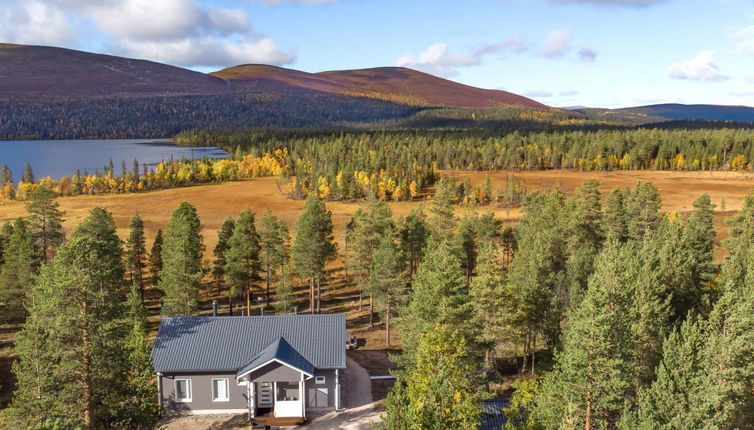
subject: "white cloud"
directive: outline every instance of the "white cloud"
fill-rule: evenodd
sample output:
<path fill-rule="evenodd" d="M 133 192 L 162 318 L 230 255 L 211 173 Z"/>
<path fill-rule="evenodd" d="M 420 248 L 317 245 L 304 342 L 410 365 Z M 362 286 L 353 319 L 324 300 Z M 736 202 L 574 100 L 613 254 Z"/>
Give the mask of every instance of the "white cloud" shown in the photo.
<path fill-rule="evenodd" d="M 332 4 L 337 3 L 343 0 L 260 0 L 266 3 L 272 5 L 277 5 L 289 3 L 295 4 L 316 5 Z"/>
<path fill-rule="evenodd" d="M 155 42 L 146 41 L 124 41 L 119 48 L 124 55 L 146 58 L 181 66 L 193 66 L 218 67 L 250 63 L 289 64 L 295 60 L 295 53 L 288 53 L 280 51 L 272 40 L 268 38 L 240 40 L 232 42 L 228 40 L 214 37 L 208 37 L 199 39 L 185 38 L 180 40 Z"/>
<path fill-rule="evenodd" d="M 546 38 L 543 46 L 540 52 L 542 56 L 550 58 L 563 56 L 570 48 L 572 36 L 572 30 L 569 28 L 564 28 L 562 29 L 557 29 L 550 32 Z"/>
<path fill-rule="evenodd" d="M 687 80 L 693 80 L 709 82 L 718 82 L 726 80 L 730 77 L 724 75 L 714 61 L 715 51 L 703 51 L 693 58 L 687 61 L 673 64 L 667 69 L 668 76 L 674 79 Z"/>
<path fill-rule="evenodd" d="M 112 54 L 139 57 L 184 66 L 224 67 L 244 63 L 288 64 L 295 60 L 295 52 L 280 50 L 272 40 L 264 35 L 256 33 L 243 10 L 205 6 L 196 0 L 32 0 L 21 7 L 0 10 L 0 36 L 3 40 L 24 43 L 67 45 L 74 43 L 76 38 L 72 23 L 89 20 L 110 39 L 107 51 Z"/>
<path fill-rule="evenodd" d="M 579 50 L 577 54 L 579 61 L 584 62 L 594 62 L 599 54 L 596 51 L 588 47 L 584 47 Z"/>
<path fill-rule="evenodd" d="M 29 0 L 31 1 L 20 2 L 0 9 L 0 40 L 9 43 L 48 45 L 62 46 L 72 44 L 75 40 L 75 31 L 62 9 L 53 4 L 43 1 Z"/>
<path fill-rule="evenodd" d="M 539 98 L 549 98 L 554 96 L 554 94 L 548 91 L 544 90 L 535 90 L 531 91 L 525 92 L 522 94 L 526 97 Z"/>
<path fill-rule="evenodd" d="M 504 51 L 524 52 L 530 48 L 528 43 L 522 36 L 516 36 L 497 43 L 487 44 L 469 53 L 451 53 L 445 43 L 436 43 L 430 46 L 416 57 L 411 54 L 406 54 L 398 58 L 396 62 L 396 66 L 407 67 L 423 71 L 437 76 L 448 77 L 456 76 L 458 73 L 456 69 L 460 67 L 466 67 L 480 65 L 484 56 Z"/>

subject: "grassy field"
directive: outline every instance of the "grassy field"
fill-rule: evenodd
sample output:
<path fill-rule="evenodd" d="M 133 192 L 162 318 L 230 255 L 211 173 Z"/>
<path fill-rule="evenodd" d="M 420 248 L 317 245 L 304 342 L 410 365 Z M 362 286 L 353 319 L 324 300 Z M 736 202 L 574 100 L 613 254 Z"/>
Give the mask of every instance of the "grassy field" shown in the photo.
<path fill-rule="evenodd" d="M 196 206 L 204 227 L 203 233 L 206 246 L 205 258 L 207 265 L 216 241 L 217 230 L 226 216 L 235 216 L 248 207 L 259 215 L 268 209 L 285 220 L 293 231 L 304 202 L 289 199 L 280 193 L 275 177 L 247 181 L 190 187 L 139 194 L 104 196 L 82 196 L 59 199 L 60 206 L 66 212 L 64 228 L 70 229 L 80 222 L 92 207 L 103 206 L 113 213 L 120 237 L 126 239 L 128 219 L 137 210 L 144 220 L 149 247 L 157 230 L 165 228 L 171 213 L 181 201 L 188 201 Z M 719 242 L 729 234 L 723 221 L 742 206 L 743 199 L 750 189 L 754 189 L 754 174 L 727 172 L 675 172 L 655 171 L 599 172 L 538 171 L 515 173 L 523 178 L 529 191 L 551 188 L 559 183 L 569 196 L 578 185 L 591 178 L 599 179 L 605 192 L 618 187 L 633 187 L 639 181 L 651 181 L 659 188 L 663 198 L 663 211 L 686 212 L 690 210 L 692 201 L 702 193 L 709 193 L 714 203 L 718 205 L 715 223 Z M 323 289 L 323 312 L 343 312 L 347 315 L 349 331 L 361 338 L 365 349 L 378 350 L 385 348 L 383 327 L 368 328 L 368 305 L 365 300 L 360 310 L 358 288 L 346 283 L 343 275 L 342 262 L 340 258 L 329 266 L 328 280 Z M 342 250 L 343 228 L 362 202 L 326 202 L 327 208 L 332 211 L 336 237 Z M 10 364 L 13 357 L 12 336 L 17 327 L 0 327 L 0 380 L 11 381 Z M 494 187 L 502 188 L 508 172 L 442 172 L 449 176 L 461 179 L 469 178 L 474 184 L 482 184 L 488 175 Z M 26 215 L 23 202 L 2 202 L 0 206 L 0 222 Z M 212 299 L 220 300 L 222 312 L 227 312 L 227 298 L 210 285 L 205 285 L 202 313 L 209 313 Z M 147 294 L 148 306 L 152 312 L 151 327 L 157 330 L 160 292 L 152 288 Z M 480 210 L 493 210 L 505 223 L 514 223 L 521 216 L 518 209 L 484 207 Z M 403 217 L 412 209 L 427 203 L 416 201 L 390 203 L 395 217 Z M 9 400 L 10 384 L 4 383 L 0 395 L 0 409 Z M 305 310 L 306 290 L 303 284 L 297 292 L 301 310 Z M 724 251 L 718 250 L 717 257 L 725 256 Z M 724 199 L 725 212 L 720 206 Z"/>

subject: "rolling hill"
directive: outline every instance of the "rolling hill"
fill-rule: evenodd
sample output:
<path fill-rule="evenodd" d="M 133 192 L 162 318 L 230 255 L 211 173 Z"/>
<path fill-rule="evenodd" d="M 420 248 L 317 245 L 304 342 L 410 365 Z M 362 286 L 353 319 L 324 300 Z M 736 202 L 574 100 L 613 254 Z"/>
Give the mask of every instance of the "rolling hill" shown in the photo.
<path fill-rule="evenodd" d="M 389 67 L 309 73 L 267 65 L 242 65 L 221 70 L 210 74 L 232 83 L 239 89 L 289 91 L 298 88 L 304 88 L 323 92 L 393 101 L 399 103 L 426 106 L 464 107 L 473 108 L 488 108 L 514 106 L 543 109 L 548 109 L 545 105 L 525 97 L 504 91 L 478 88 L 454 82 L 411 69 L 399 67 Z"/>

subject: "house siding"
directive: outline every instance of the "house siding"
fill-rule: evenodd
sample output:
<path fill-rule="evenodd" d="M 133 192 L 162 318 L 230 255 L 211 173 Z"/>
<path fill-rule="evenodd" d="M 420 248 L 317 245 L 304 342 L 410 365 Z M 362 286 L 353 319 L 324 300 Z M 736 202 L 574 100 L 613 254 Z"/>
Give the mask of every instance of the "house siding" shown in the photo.
<path fill-rule="evenodd" d="M 237 384 L 235 373 L 171 373 L 160 376 L 162 389 L 160 393 L 162 404 L 168 411 L 191 413 L 206 411 L 242 410 L 248 410 L 248 403 L 246 386 Z M 228 378 L 229 401 L 212 401 L 212 385 L 211 381 L 216 378 Z M 176 402 L 175 397 L 175 379 L 191 379 L 192 402 Z"/>
<path fill-rule="evenodd" d="M 296 382 L 301 380 L 301 373 L 289 367 L 279 364 L 281 363 L 273 362 L 253 372 L 248 375 L 253 382 L 278 382 L 282 381 L 287 382 Z"/>
<path fill-rule="evenodd" d="M 335 395 L 336 397 L 336 378 L 334 369 L 315 370 L 315 377 L 308 379 L 305 383 L 307 404 L 306 405 L 306 410 L 334 410 L 336 407 Z M 316 406 L 311 406 L 311 395 L 316 392 L 317 388 L 327 388 L 327 399 L 325 405 L 316 404 Z M 326 379 L 324 384 L 316 384 L 316 376 L 324 376 Z"/>

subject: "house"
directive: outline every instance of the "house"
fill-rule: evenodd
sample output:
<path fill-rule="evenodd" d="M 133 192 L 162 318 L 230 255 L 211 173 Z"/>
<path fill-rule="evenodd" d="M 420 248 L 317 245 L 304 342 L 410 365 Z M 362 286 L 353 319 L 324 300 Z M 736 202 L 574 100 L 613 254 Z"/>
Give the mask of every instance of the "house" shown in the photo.
<path fill-rule="evenodd" d="M 152 355 L 152 366 L 157 371 L 159 403 L 170 413 L 206 414 L 221 413 L 248 413 L 252 423 L 264 425 L 291 425 L 305 422 L 308 411 L 341 409 L 341 373 L 346 367 L 346 345 L 345 316 L 341 314 L 317 314 L 312 315 L 260 316 L 219 316 L 168 317 L 162 318 Z"/>
<path fill-rule="evenodd" d="M 481 424 L 478 426 L 478 430 L 501 430 L 506 422 L 506 418 L 504 414 L 504 409 L 510 404 L 509 399 L 500 398 L 484 400 L 482 406 Z"/>

